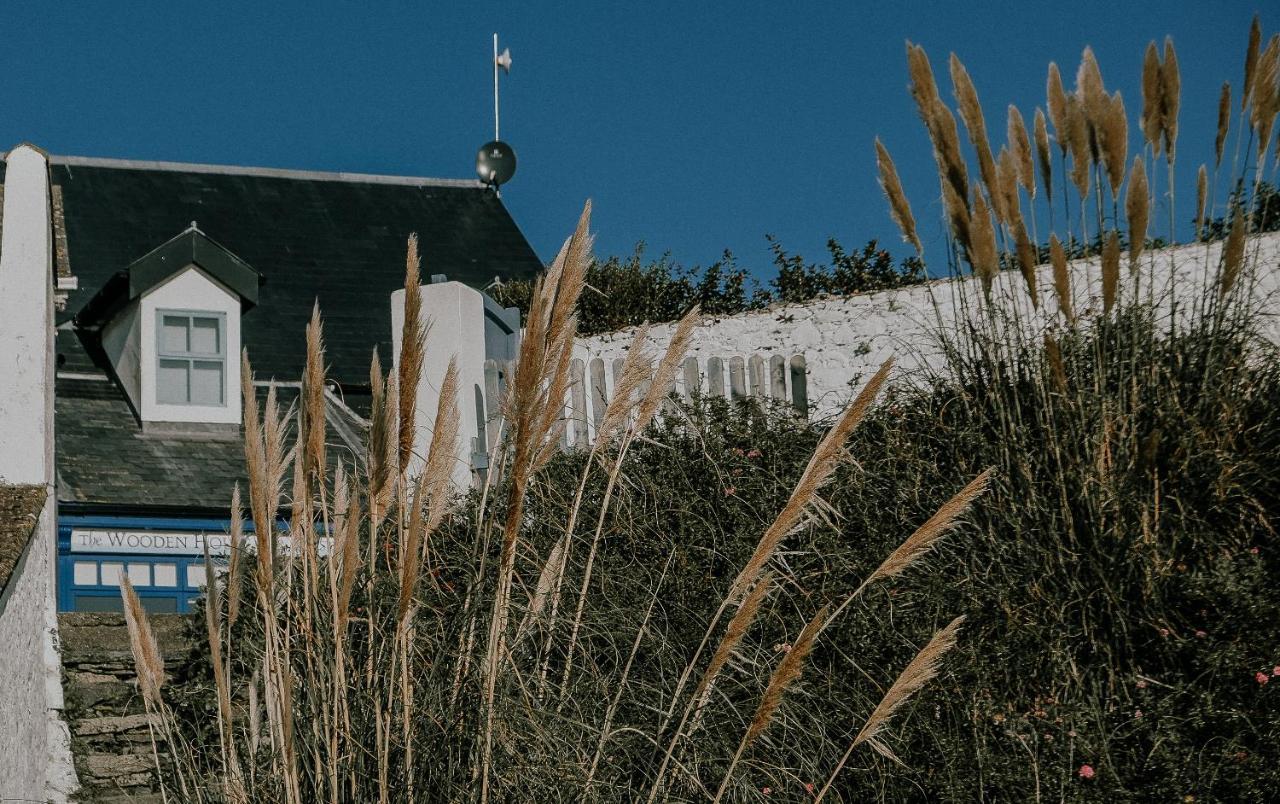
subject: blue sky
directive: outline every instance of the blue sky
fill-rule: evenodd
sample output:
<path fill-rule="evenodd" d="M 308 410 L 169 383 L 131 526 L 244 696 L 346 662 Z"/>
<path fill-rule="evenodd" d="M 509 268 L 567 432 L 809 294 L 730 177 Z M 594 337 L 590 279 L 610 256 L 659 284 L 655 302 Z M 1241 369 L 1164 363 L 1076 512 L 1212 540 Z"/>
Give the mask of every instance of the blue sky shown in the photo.
<path fill-rule="evenodd" d="M 639 240 L 685 264 L 707 264 L 728 247 L 763 278 L 772 273 L 764 235 L 771 232 L 790 250 L 818 258 L 831 235 L 854 247 L 874 237 L 905 254 L 876 185 L 873 141 L 878 134 L 892 151 L 920 222 L 927 252 L 942 252 L 937 185 L 928 144 L 906 90 L 904 39 L 926 46 L 947 99 L 946 55 L 956 50 L 976 82 L 996 147 L 1003 141 L 1005 105 L 1016 102 L 1028 119 L 1043 100 L 1046 63 L 1056 59 L 1070 79 L 1086 43 L 1097 53 L 1108 88 L 1121 90 L 1128 104 L 1135 151 L 1139 72 L 1144 44 L 1173 35 L 1184 76 L 1178 182 L 1189 219 L 1195 167 L 1211 157 L 1218 89 L 1223 79 L 1239 86 L 1247 27 L 1257 4 L 1237 2 L 799 3 L 756 2 L 356 3 L 55 3 L 8 0 L 0 25 L 0 148 L 31 140 L 52 153 L 470 178 L 477 147 L 492 135 L 490 36 L 497 29 L 515 62 L 503 85 L 503 137 L 518 150 L 519 170 L 503 197 L 541 258 L 550 259 L 588 196 L 595 201 L 599 254 L 628 253 Z M 1268 33 L 1280 24 L 1279 13 L 1261 21 Z"/>

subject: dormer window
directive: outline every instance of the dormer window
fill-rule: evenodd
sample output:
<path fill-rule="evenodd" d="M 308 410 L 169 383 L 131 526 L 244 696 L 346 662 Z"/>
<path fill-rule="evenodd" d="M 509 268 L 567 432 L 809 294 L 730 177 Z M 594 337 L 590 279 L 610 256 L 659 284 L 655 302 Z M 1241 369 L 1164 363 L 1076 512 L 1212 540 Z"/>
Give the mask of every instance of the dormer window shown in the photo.
<path fill-rule="evenodd" d="M 239 376 L 232 361 L 241 348 L 241 313 L 257 303 L 260 275 L 236 256 L 193 226 L 146 254 L 112 277 L 75 317 L 77 326 L 96 334 L 103 355 L 143 425 L 176 423 L 220 427 L 240 424 L 241 413 Z"/>
<path fill-rule="evenodd" d="M 226 349 L 226 315 L 182 311 L 158 310 L 156 395 L 158 404 L 220 406 L 225 405 Z"/>

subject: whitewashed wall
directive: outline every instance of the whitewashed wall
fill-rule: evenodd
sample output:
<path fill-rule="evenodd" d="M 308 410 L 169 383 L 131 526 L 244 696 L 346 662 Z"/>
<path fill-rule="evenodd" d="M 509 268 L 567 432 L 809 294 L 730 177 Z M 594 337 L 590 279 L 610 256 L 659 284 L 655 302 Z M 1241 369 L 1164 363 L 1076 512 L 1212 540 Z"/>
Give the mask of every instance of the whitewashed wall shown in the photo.
<path fill-rule="evenodd" d="M 710 385 L 705 371 L 709 358 L 718 357 L 727 365 L 731 357 L 803 356 L 807 367 L 807 396 L 818 417 L 838 411 L 886 358 L 895 356 L 898 376 L 907 376 L 912 369 L 939 360 L 930 335 L 939 325 L 952 326 L 959 316 L 977 317 L 974 301 L 980 296 L 975 279 L 937 281 L 919 286 L 858 296 L 825 299 L 728 317 L 705 317 L 696 329 L 690 352 L 700 368 L 699 384 L 704 394 Z M 1175 247 L 1141 257 L 1141 275 L 1155 277 L 1150 287 L 1155 299 L 1188 301 L 1199 296 L 1206 282 L 1215 282 L 1221 244 Z M 1050 266 L 1042 266 L 1036 275 L 1042 306 L 1039 314 L 1031 315 L 1024 281 L 1017 272 L 1002 272 L 993 292 L 1007 307 L 1015 304 L 1030 328 L 1042 326 L 1058 314 Z M 1257 296 L 1274 311 L 1280 270 L 1280 233 L 1253 238 L 1248 245 L 1250 262 L 1258 268 Z M 587 366 L 594 357 L 603 359 L 610 396 L 613 385 L 612 362 L 624 356 L 634 331 L 627 330 L 580 339 L 576 354 Z M 1072 262 L 1069 266 L 1075 307 L 1087 317 L 1100 311 L 1100 269 L 1097 259 Z M 655 349 L 665 349 L 674 325 L 665 324 L 652 327 L 649 338 Z M 1270 330 L 1274 340 L 1280 333 L 1273 316 Z M 1123 256 L 1122 272 L 1127 278 L 1128 255 Z M 1131 286 L 1126 278 L 1120 282 L 1126 293 Z M 1149 290 L 1144 284 L 1140 292 L 1145 299 Z M 786 392 L 790 396 L 791 380 L 788 374 Z M 969 305 L 957 303 L 965 295 Z M 722 387 L 730 388 L 727 376 Z"/>
<path fill-rule="evenodd" d="M 53 486 L 53 379 L 54 375 L 51 217 L 47 161 L 41 151 L 24 144 L 8 152 L 0 250 L 0 397 L 0 482 L 44 486 L 48 494 L 33 537 L 0 599 L 0 800 L 63 801 L 75 785 L 67 731 L 60 715 L 63 703 L 56 639 L 55 578 L 56 504 Z"/>

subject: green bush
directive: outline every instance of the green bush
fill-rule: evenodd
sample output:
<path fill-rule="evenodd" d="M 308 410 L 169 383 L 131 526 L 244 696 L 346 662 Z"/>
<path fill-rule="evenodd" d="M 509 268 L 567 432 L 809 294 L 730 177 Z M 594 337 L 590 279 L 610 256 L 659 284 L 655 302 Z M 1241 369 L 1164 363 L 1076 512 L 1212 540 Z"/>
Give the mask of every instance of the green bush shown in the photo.
<path fill-rule="evenodd" d="M 829 263 L 807 263 L 803 257 L 786 252 L 775 238 L 768 238 L 778 274 L 767 287 L 761 287 L 727 250 L 721 260 L 703 269 L 681 265 L 666 255 L 646 263 L 643 243 L 626 259 L 615 256 L 593 262 L 587 273 L 587 288 L 578 301 L 579 334 L 588 335 L 614 331 L 645 323 L 673 322 L 696 303 L 707 315 L 731 315 L 764 308 L 776 302 L 799 303 L 826 295 L 852 295 L 920 283 L 925 279 L 923 264 L 913 256 L 898 263 L 872 239 L 859 251 L 849 252 L 835 239 L 828 240 Z M 527 314 L 533 282 L 514 279 L 492 287 L 488 292 L 503 306 L 514 306 Z"/>

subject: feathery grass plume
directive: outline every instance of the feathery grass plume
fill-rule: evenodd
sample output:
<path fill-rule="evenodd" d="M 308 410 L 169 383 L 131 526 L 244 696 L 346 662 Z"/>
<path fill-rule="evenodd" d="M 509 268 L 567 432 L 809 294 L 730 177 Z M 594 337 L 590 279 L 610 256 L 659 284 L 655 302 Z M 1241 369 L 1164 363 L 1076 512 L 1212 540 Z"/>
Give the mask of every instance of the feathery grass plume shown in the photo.
<path fill-rule="evenodd" d="M 1007 139 L 1018 169 L 1018 180 L 1030 198 L 1034 198 L 1036 194 L 1035 172 L 1033 162 L 1031 143 L 1023 116 L 1018 108 L 1011 104 L 1008 108 Z"/>
<path fill-rule="evenodd" d="M 989 299 L 994 280 L 999 272 L 999 261 L 991 212 L 980 188 L 975 185 L 974 192 L 973 216 L 971 220 L 971 230 L 972 244 L 969 256 L 972 269 L 981 281 L 984 294 Z"/>
<path fill-rule="evenodd" d="M 915 248 L 918 256 L 923 256 L 923 249 L 916 230 L 915 220 L 909 203 L 904 192 L 894 163 L 887 150 L 877 136 L 875 144 L 880 185 L 889 203 L 891 216 L 901 231 L 904 240 Z"/>
<path fill-rule="evenodd" d="M 879 738 L 893 715 L 915 694 L 937 675 L 942 657 L 955 646 L 959 628 L 966 618 L 961 615 L 935 634 L 928 644 L 917 654 L 898 677 L 867 720 L 825 784 L 815 798 L 815 803 L 823 799 L 855 748 L 864 741 L 884 757 L 896 760 L 896 756 Z"/>
<path fill-rule="evenodd" d="M 1069 325 L 1075 326 L 1075 319 L 1069 273 L 1067 267 L 1067 260 L 1064 248 L 1055 234 L 1051 234 L 1049 243 L 1050 247 L 1050 256 L 1054 285 L 1060 309 Z"/>
<path fill-rule="evenodd" d="M 1018 192 L 1018 169 L 1014 157 L 1008 147 L 1002 146 L 996 160 L 997 190 L 1001 196 L 999 205 L 1005 212 L 1005 225 L 1014 230 L 1021 219 L 1020 199 Z"/>
<path fill-rule="evenodd" d="M 612 396 L 608 402 L 600 424 L 597 428 L 593 449 L 597 451 L 620 429 L 624 426 L 627 418 L 638 401 L 635 397 L 643 382 L 652 376 L 654 369 L 653 357 L 645 347 L 649 325 L 643 324 L 635 328 L 630 346 L 626 352 L 622 368 L 616 380 Z"/>
<path fill-rule="evenodd" d="M 648 391 L 636 407 L 632 433 L 640 433 L 648 426 L 658 411 L 661 404 L 668 396 L 678 370 L 688 350 L 694 330 L 700 319 L 700 307 L 696 304 L 677 322 L 665 353 L 658 364 Z"/>
<path fill-rule="evenodd" d="M 972 224 L 970 211 L 964 196 L 957 194 L 956 189 L 948 182 L 942 181 L 942 191 L 944 208 L 950 227 L 952 235 L 958 244 L 965 259 L 972 262 Z"/>
<path fill-rule="evenodd" d="M 989 467 L 975 477 L 943 505 L 923 524 L 918 528 L 871 573 L 862 585 L 867 586 L 877 581 L 899 575 L 930 551 L 937 542 L 957 525 L 959 519 L 967 513 L 974 501 L 988 490 L 994 469 Z"/>
<path fill-rule="evenodd" d="M 742 601 L 733 615 L 694 692 L 693 699 L 701 701 L 700 706 L 705 706 L 705 696 L 717 677 L 734 653 L 757 616 L 760 608 L 773 586 L 773 573 L 765 572 Z"/>
<path fill-rule="evenodd" d="M 1280 107 L 1280 100 L 1277 100 L 1277 79 L 1280 72 L 1280 33 L 1271 37 L 1266 47 L 1258 58 L 1253 91 L 1254 97 L 1251 102 L 1250 119 L 1258 141 L 1257 149 L 1259 165 L 1259 170 L 1268 145 L 1276 114 Z"/>
<path fill-rule="evenodd" d="M 161 704 L 161 690 L 166 682 L 166 678 L 162 656 L 148 620 L 133 586 L 126 574 L 121 574 L 120 585 L 128 634 L 140 691 L 149 709 L 159 708 Z"/>
<path fill-rule="evenodd" d="M 230 766 L 235 755 L 235 741 L 230 734 L 233 726 L 230 687 L 227 675 L 228 667 L 223 663 L 221 613 L 222 591 L 219 587 L 218 578 L 206 543 L 204 553 L 206 580 L 205 608 L 206 630 L 209 644 L 210 660 L 213 670 L 218 707 L 219 729 L 224 766 Z"/>
<path fill-rule="evenodd" d="M 252 369 L 247 356 L 247 350 L 242 350 L 241 361 L 241 395 L 243 406 L 244 445 L 247 477 L 251 501 L 251 515 L 254 520 L 255 528 L 259 527 L 258 511 L 253 502 L 253 489 L 266 489 L 266 458 L 263 450 L 262 425 Z"/>
<path fill-rule="evenodd" d="M 950 56 L 950 71 L 958 110 L 966 128 L 971 143 L 977 155 L 980 175 L 991 197 L 991 204 L 998 220 L 1005 221 L 1007 215 L 1000 192 L 995 163 L 987 133 L 984 117 L 975 87 L 965 67 L 953 52 Z"/>
<path fill-rule="evenodd" d="M 1219 103 L 1217 130 L 1215 142 L 1215 169 L 1220 168 L 1226 139 L 1228 132 L 1231 113 L 1230 90 L 1230 82 L 1223 82 Z"/>
<path fill-rule="evenodd" d="M 1161 91 L 1162 87 L 1160 72 L 1161 68 L 1159 54 L 1156 44 L 1153 40 L 1148 43 L 1144 55 L 1141 86 L 1142 92 L 1142 109 L 1140 123 L 1145 143 L 1152 146 L 1154 155 L 1159 156 L 1161 152 L 1162 108 Z"/>
<path fill-rule="evenodd" d="M 1102 252 L 1101 259 L 1102 294 L 1104 309 L 1104 315 L 1109 315 L 1115 303 L 1118 286 L 1120 253 L 1120 246 L 1118 232 L 1113 229 L 1109 233 Z"/>
<path fill-rule="evenodd" d="M 355 477 L 350 480 L 351 486 L 346 493 L 346 505 L 341 518 L 343 527 L 337 532 L 333 549 L 338 565 L 336 569 L 338 579 L 337 590 L 338 594 L 334 612 L 336 629 L 339 634 L 344 633 L 350 614 L 350 602 L 355 586 L 355 582 L 362 563 L 361 552 L 359 548 L 361 521 L 361 507 Z"/>
<path fill-rule="evenodd" d="M 923 48 L 908 41 L 906 45 L 910 80 L 910 92 L 917 105 L 919 115 L 930 137 L 939 174 L 944 186 L 943 191 L 944 199 L 947 195 L 946 186 L 950 186 L 958 198 L 964 198 L 967 194 L 969 184 L 966 165 L 960 152 L 958 132 L 954 117 L 940 98 L 929 60 Z"/>
<path fill-rule="evenodd" d="M 918 112 L 927 128 L 931 123 L 932 108 L 940 99 L 936 84 L 928 57 L 922 47 L 907 40 L 906 45 L 908 72 L 910 78 L 909 91 L 916 103 Z"/>
<path fill-rule="evenodd" d="M 1128 132 L 1127 117 L 1121 93 L 1117 91 L 1109 99 L 1106 112 L 1099 128 L 1099 145 L 1103 163 L 1110 182 L 1112 198 L 1118 198 L 1120 186 L 1124 178 L 1128 149 Z"/>
<path fill-rule="evenodd" d="M 1197 242 L 1203 238 L 1203 227 L 1205 216 L 1208 180 L 1206 166 L 1202 163 L 1198 170 L 1197 179 L 1197 211 L 1195 221 L 1195 234 Z"/>
<path fill-rule="evenodd" d="M 1222 258 L 1223 262 L 1219 298 L 1225 297 L 1231 291 L 1237 280 L 1244 263 L 1244 254 L 1246 226 L 1241 207 L 1237 204 L 1233 217 L 1231 227 L 1223 247 Z"/>
<path fill-rule="evenodd" d="M 441 383 L 437 401 L 437 407 L 427 459 L 416 481 L 411 505 L 410 518 L 400 572 L 400 596 L 398 602 L 397 619 L 403 621 L 409 611 L 423 562 L 427 554 L 430 538 L 445 517 L 450 500 L 450 482 L 457 453 L 460 418 L 457 402 L 458 378 L 456 359 L 451 358 Z"/>
<path fill-rule="evenodd" d="M 836 468 L 848 456 L 843 447 L 849 436 L 871 407 L 885 382 L 893 365 L 893 358 L 889 358 L 880 367 L 828 431 L 815 449 L 806 467 L 783 508 L 762 536 L 753 553 L 736 577 L 727 596 L 727 600 L 740 600 L 759 577 L 763 569 L 784 539 L 815 516 L 821 517 L 825 504 L 820 498 L 820 491 L 830 482 Z"/>
<path fill-rule="evenodd" d="M 1037 159 L 1041 177 L 1041 182 L 1045 189 L 1045 196 L 1052 202 L 1052 167 L 1050 146 L 1045 116 L 1043 110 L 1037 106 L 1034 117 L 1033 128 Z"/>
<path fill-rule="evenodd" d="M 799 679 L 804 669 L 804 663 L 816 643 L 816 639 L 825 628 L 829 606 L 823 606 L 806 624 L 790 648 L 781 659 L 770 678 L 763 696 L 744 736 L 744 744 L 748 746 L 756 740 L 771 723 L 786 690 Z"/>
<path fill-rule="evenodd" d="M 569 371 L 577 322 L 574 310 L 584 285 L 593 238 L 589 231 L 591 203 L 587 201 L 574 232 L 545 276 L 536 282 L 507 397 L 507 416 L 510 426 L 509 488 L 503 520 L 497 584 L 489 625 L 483 677 L 483 732 L 479 771 L 481 803 L 488 801 L 491 778 L 497 677 L 507 652 L 507 635 L 517 543 L 523 519 L 529 482 L 556 450 L 555 435 L 562 426 L 563 401 L 569 387 Z"/>
<path fill-rule="evenodd" d="M 370 366 L 370 424 L 366 459 L 369 484 L 370 512 L 379 523 L 385 515 L 393 484 L 396 453 L 394 414 L 388 413 L 394 404 L 388 393 L 386 377 L 383 372 L 376 346 L 372 354 Z"/>
<path fill-rule="evenodd" d="M 1088 198 L 1091 181 L 1090 165 L 1091 161 L 1091 151 L 1088 120 L 1082 102 L 1074 92 L 1066 97 L 1065 123 L 1068 131 L 1067 143 L 1071 153 L 1072 165 L 1070 176 L 1082 200 Z"/>
<path fill-rule="evenodd" d="M 1082 53 L 1081 63 L 1077 70 L 1076 83 L 1076 94 L 1082 104 L 1086 119 L 1095 133 L 1095 140 L 1100 139 L 1100 132 L 1105 123 L 1109 110 L 1109 100 L 1096 58 L 1091 48 L 1087 45 Z M 1101 146 L 1100 142 L 1095 141 L 1094 146 Z"/>
<path fill-rule="evenodd" d="M 1138 260 L 1144 250 L 1149 218 L 1149 191 L 1143 158 L 1135 155 L 1126 194 L 1125 211 L 1129 229 L 1129 252 L 1131 273 L 1136 272 Z"/>
<path fill-rule="evenodd" d="M 1241 111 L 1245 110 L 1252 97 L 1261 40 L 1261 32 L 1259 16 L 1255 13 L 1250 28 L 1244 68 L 1244 80 L 1241 99 Z"/>
<path fill-rule="evenodd" d="M 400 359 L 398 369 L 399 404 L 398 443 L 398 468 L 401 473 L 406 471 L 412 455 L 416 414 L 417 394 L 421 373 L 428 327 L 423 320 L 420 290 L 420 262 L 417 233 L 411 233 L 407 241 L 404 287 L 405 293 Z"/>
<path fill-rule="evenodd" d="M 241 597 L 240 571 L 243 554 L 243 509 L 238 481 L 233 487 L 230 511 L 229 544 L 229 557 L 227 577 L 228 602 L 227 627 L 233 626 L 238 619 Z"/>
<path fill-rule="evenodd" d="M 734 770 L 744 752 L 770 725 L 788 688 L 802 676 L 806 659 L 811 652 L 818 636 L 825 627 L 828 607 L 824 606 L 806 624 L 790 648 L 785 653 L 772 673 L 760 702 L 736 751 L 713 801 L 718 802 L 722 799 L 733 776 Z"/>
<path fill-rule="evenodd" d="M 940 166 L 944 177 L 956 191 L 961 198 L 965 197 L 969 181 L 967 165 L 962 155 L 957 123 L 953 114 L 946 104 L 940 101 L 934 105 L 933 113 L 934 125 L 937 132 L 941 158 Z"/>
<path fill-rule="evenodd" d="M 1054 61 L 1049 63 L 1048 74 L 1046 89 L 1049 117 L 1055 128 L 1056 138 L 1063 157 L 1067 154 L 1073 132 L 1068 119 L 1068 108 L 1067 95 L 1064 89 L 1059 69 Z"/>
<path fill-rule="evenodd" d="M 1057 340 L 1047 331 L 1044 336 L 1045 353 L 1050 367 L 1055 389 L 1060 393 L 1066 393 L 1068 386 L 1067 374 L 1060 347 Z"/>
<path fill-rule="evenodd" d="M 1169 164 L 1174 163 L 1180 101 L 1180 73 L 1176 54 L 1171 37 L 1166 37 L 1164 44 L 1164 58 L 1160 68 L 1161 86 L 1161 128 L 1166 159 Z"/>
<path fill-rule="evenodd" d="M 1020 272 L 1026 284 L 1033 308 L 1039 309 L 1039 294 L 1036 275 L 1037 259 L 1037 252 L 1030 240 L 1024 220 L 1019 215 L 1014 223 L 1015 248 Z"/>
<path fill-rule="evenodd" d="M 299 408 L 305 433 L 298 437 L 305 445 L 303 453 L 305 460 L 302 472 L 313 478 L 323 478 L 326 473 L 324 395 L 325 378 L 323 333 L 318 301 L 314 304 L 312 316 L 306 328 L 306 356 L 302 384 L 302 398 Z"/>

